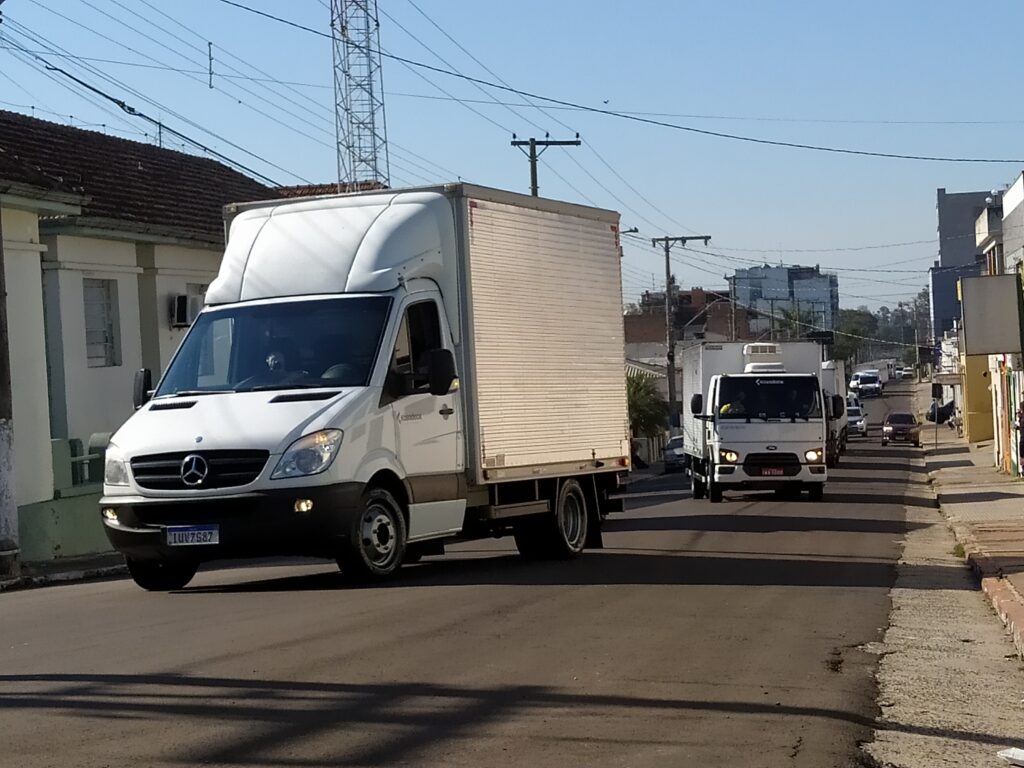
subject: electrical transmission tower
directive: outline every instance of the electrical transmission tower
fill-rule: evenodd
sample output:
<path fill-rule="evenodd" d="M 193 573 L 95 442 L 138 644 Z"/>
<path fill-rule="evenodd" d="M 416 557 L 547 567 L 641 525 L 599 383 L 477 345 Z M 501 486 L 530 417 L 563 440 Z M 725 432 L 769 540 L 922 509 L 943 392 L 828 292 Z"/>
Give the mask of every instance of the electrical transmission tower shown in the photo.
<path fill-rule="evenodd" d="M 375 182 L 384 186 L 389 186 L 389 167 L 379 45 L 379 27 L 376 0 L 330 0 L 336 117 L 337 156 L 339 192 L 343 183 Z"/>

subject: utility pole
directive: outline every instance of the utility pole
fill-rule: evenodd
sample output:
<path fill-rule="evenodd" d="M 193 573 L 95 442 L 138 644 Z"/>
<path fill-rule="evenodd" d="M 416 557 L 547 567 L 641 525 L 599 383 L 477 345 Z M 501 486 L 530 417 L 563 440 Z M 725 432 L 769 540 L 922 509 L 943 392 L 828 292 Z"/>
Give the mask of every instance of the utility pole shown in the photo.
<path fill-rule="evenodd" d="M 922 383 L 923 379 L 921 366 L 920 353 L 919 334 L 915 317 L 915 354 L 918 383 Z M 936 414 L 936 424 L 938 419 Z"/>
<path fill-rule="evenodd" d="M 736 315 L 736 302 L 737 300 L 735 292 L 735 275 L 731 276 L 726 276 L 729 286 L 730 310 L 731 310 L 730 323 L 730 337 L 733 342 L 737 338 Z"/>
<path fill-rule="evenodd" d="M 10 357 L 7 314 L 7 297 L 5 273 L 5 257 L 2 215 L 2 202 L 0 202 L 0 582 L 15 580 L 20 577 L 20 553 L 18 539 L 18 512 L 15 499 L 14 482 L 13 409 Z"/>
<path fill-rule="evenodd" d="M 511 146 L 519 148 L 526 154 L 530 162 L 531 184 L 531 195 L 535 197 L 539 195 L 537 167 L 539 157 L 549 146 L 581 146 L 578 132 L 574 140 L 550 140 L 547 133 L 544 139 L 531 138 L 527 140 L 518 140 L 515 133 L 512 138 Z"/>
<path fill-rule="evenodd" d="M 769 319 L 770 323 L 769 340 L 773 342 L 775 341 L 775 304 L 776 298 L 769 298 L 765 300 L 768 300 L 770 307 Z"/>
<path fill-rule="evenodd" d="M 669 430 L 678 425 L 679 419 L 679 410 L 676 396 L 675 351 L 675 334 L 673 312 L 672 290 L 673 282 L 670 255 L 672 245 L 678 243 L 685 247 L 690 240 L 700 240 L 707 246 L 711 236 L 701 235 L 699 236 L 688 236 L 652 238 L 652 245 L 656 247 L 660 244 L 664 246 L 665 258 L 666 281 L 665 304 L 667 352 L 667 368 L 669 408 Z"/>

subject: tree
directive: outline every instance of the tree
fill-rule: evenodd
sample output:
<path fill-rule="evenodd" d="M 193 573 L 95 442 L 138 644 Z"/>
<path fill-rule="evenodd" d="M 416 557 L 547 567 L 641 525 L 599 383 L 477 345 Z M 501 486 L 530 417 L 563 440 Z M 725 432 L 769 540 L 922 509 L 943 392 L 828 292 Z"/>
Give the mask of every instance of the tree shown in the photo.
<path fill-rule="evenodd" d="M 836 343 L 834 349 L 834 356 L 839 359 L 852 360 L 856 359 L 865 346 L 865 338 L 875 338 L 878 331 L 878 318 L 866 308 L 852 309 L 839 309 L 836 325 Z"/>
<path fill-rule="evenodd" d="M 813 330 L 813 313 L 806 311 L 798 311 L 794 308 L 785 308 L 780 311 L 777 320 L 776 332 L 781 336 L 789 339 L 800 338 L 809 330 Z"/>
<path fill-rule="evenodd" d="M 627 400 L 631 433 L 635 437 L 655 438 L 663 433 L 668 418 L 668 406 L 658 389 L 654 375 L 638 373 L 630 373 L 627 377 Z"/>

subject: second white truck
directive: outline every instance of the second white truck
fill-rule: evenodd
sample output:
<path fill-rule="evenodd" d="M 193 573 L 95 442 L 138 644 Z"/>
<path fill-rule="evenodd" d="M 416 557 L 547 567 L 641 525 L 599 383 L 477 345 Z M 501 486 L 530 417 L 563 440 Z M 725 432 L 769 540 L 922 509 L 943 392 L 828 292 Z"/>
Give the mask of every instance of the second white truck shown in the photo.
<path fill-rule="evenodd" d="M 768 490 L 795 495 L 806 489 L 811 500 L 821 500 L 827 479 L 826 448 L 829 427 L 826 408 L 845 408 L 845 402 L 826 402 L 820 381 L 821 347 L 817 342 L 765 343 L 705 343 L 683 350 L 683 392 L 691 401 L 683 420 L 684 447 L 691 475 L 694 499 L 707 498 L 713 503 L 721 502 L 726 490 Z"/>

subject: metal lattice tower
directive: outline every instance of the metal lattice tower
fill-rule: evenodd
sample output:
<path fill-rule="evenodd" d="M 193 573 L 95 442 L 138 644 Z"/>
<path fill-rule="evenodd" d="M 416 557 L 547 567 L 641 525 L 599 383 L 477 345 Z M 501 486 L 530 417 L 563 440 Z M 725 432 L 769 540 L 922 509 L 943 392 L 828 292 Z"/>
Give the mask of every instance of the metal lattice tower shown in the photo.
<path fill-rule="evenodd" d="M 336 119 L 338 183 L 376 182 L 385 186 L 389 186 L 389 167 L 379 45 L 379 26 L 376 0 L 331 0 L 331 18 Z"/>

